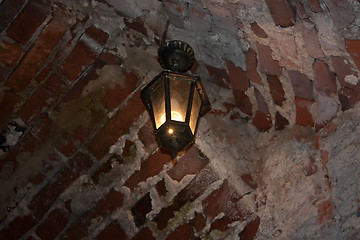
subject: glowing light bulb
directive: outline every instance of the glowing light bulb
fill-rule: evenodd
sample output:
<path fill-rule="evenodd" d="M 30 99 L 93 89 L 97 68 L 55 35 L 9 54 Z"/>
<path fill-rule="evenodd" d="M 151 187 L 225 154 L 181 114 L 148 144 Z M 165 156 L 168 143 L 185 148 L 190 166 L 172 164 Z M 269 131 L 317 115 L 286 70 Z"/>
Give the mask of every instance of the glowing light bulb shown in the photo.
<path fill-rule="evenodd" d="M 182 122 L 183 120 L 183 118 L 180 113 L 179 113 L 175 111 L 171 111 L 171 120 L 173 120 Z M 160 122 L 161 120 L 161 126 L 164 122 L 165 124 L 166 118 L 166 113 L 164 113 L 161 117 Z"/>
<path fill-rule="evenodd" d="M 171 134 L 173 133 L 173 129 L 169 129 L 168 131 L 170 135 Z"/>

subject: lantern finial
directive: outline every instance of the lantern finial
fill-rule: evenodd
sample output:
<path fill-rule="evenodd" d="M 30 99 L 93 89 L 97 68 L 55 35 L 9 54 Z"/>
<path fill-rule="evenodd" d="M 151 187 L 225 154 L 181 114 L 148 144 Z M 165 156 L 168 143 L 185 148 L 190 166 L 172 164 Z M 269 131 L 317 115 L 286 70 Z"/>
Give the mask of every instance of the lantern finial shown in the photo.
<path fill-rule="evenodd" d="M 158 52 L 159 62 L 162 68 L 176 72 L 185 72 L 191 68 L 195 60 L 193 48 L 188 44 L 182 41 L 178 40 L 173 40 L 166 43 L 159 48 Z"/>

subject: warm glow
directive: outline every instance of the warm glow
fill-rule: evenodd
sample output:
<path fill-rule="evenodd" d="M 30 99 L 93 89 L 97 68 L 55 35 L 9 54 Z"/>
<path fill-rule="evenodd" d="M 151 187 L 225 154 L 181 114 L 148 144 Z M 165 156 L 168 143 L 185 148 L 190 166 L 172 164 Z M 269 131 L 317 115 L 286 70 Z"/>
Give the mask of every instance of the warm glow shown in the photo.
<path fill-rule="evenodd" d="M 170 135 L 171 134 L 173 133 L 173 129 L 169 129 L 168 131 Z"/>
<path fill-rule="evenodd" d="M 171 120 L 173 120 L 183 122 L 183 118 L 182 118 L 181 114 L 175 111 L 171 111 Z M 164 122 L 165 124 L 166 118 L 166 114 L 164 113 L 161 117 L 161 126 Z"/>

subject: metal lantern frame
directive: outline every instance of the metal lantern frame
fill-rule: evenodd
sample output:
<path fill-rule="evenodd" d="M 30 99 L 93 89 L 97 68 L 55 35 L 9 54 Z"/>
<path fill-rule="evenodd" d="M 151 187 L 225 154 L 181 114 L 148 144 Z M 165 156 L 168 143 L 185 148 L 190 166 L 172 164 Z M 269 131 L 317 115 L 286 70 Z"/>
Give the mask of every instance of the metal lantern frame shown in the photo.
<path fill-rule="evenodd" d="M 200 77 L 194 75 L 183 73 L 191 67 L 194 60 L 194 56 L 192 48 L 187 44 L 181 41 L 175 40 L 166 44 L 159 49 L 159 61 L 164 70 L 151 81 L 141 92 L 141 97 L 144 104 L 148 110 L 153 124 L 156 137 L 161 148 L 170 149 L 173 158 L 175 158 L 178 152 L 185 149 L 194 142 L 196 132 L 199 118 L 209 110 L 210 104 L 207 96 L 202 85 Z"/>

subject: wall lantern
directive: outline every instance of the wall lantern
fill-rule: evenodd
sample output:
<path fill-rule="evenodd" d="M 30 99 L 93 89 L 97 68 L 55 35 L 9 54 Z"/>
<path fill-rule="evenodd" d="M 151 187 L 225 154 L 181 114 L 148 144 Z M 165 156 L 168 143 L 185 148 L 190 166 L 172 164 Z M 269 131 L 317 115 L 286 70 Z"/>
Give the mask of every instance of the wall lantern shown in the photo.
<path fill-rule="evenodd" d="M 184 73 L 190 69 L 193 64 L 195 59 L 193 50 L 187 43 L 177 40 L 173 40 L 160 47 L 158 52 L 159 62 L 164 70 L 157 76 L 142 90 L 141 95 L 142 100 L 149 112 L 153 123 L 156 137 L 161 147 L 171 150 L 172 157 L 175 158 L 178 152 L 183 150 L 193 143 L 199 118 L 210 109 L 210 104 L 199 77 Z"/>

